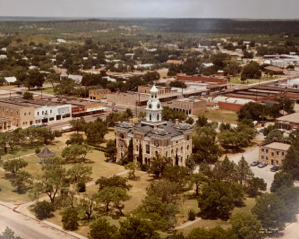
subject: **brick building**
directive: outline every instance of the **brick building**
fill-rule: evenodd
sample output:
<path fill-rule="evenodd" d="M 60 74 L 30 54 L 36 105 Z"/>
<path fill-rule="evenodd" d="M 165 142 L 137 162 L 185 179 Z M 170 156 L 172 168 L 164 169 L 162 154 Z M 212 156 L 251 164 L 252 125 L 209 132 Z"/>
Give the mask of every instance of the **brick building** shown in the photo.
<path fill-rule="evenodd" d="M 150 98 L 147 103 L 146 112 L 146 118 L 140 120 L 137 124 L 133 124 L 133 121 L 120 123 L 116 127 L 116 140 L 117 152 L 116 161 L 121 161 L 127 156 L 129 143 L 132 138 L 133 145 L 133 153 L 134 161 L 138 161 L 144 164 L 151 165 L 151 162 L 156 155 L 171 157 L 174 165 L 185 166 L 192 152 L 192 134 L 193 130 L 191 126 L 187 124 L 179 124 L 177 121 L 175 124 L 171 122 L 162 120 L 162 106 L 158 96 L 159 91 L 154 85 L 150 92 Z M 139 158 L 139 152 L 142 148 L 142 159 Z"/>
<path fill-rule="evenodd" d="M 108 89 L 90 89 L 89 92 L 89 98 L 95 100 L 100 100 L 104 98 L 105 97 L 107 97 L 107 93 L 108 95 L 111 91 Z"/>
<path fill-rule="evenodd" d="M 227 84 L 227 78 L 225 77 L 213 77 L 195 76 L 177 76 L 177 80 L 185 82 L 188 81 L 200 82 L 204 83 L 206 82 L 213 83 L 217 83 L 218 85 Z"/>
<path fill-rule="evenodd" d="M 177 110 L 177 111 L 181 111 L 188 115 L 197 115 L 206 111 L 207 107 L 207 101 L 205 100 L 194 99 L 186 98 L 181 98 L 172 101 L 172 105 L 170 105 L 171 108 Z"/>
<path fill-rule="evenodd" d="M 158 88 L 159 94 L 159 95 L 171 93 L 171 87 L 166 87 L 156 86 L 157 90 Z M 143 93 L 147 93 L 149 94 L 152 87 L 153 86 L 147 85 L 145 86 L 138 86 L 138 92 Z"/>
<path fill-rule="evenodd" d="M 295 130 L 299 128 L 299 113 L 295 113 L 287 115 L 286 115 L 275 119 L 275 123 L 278 127 L 280 129 L 291 130 Z"/>
<path fill-rule="evenodd" d="M 277 166 L 281 165 L 290 146 L 291 145 L 279 142 L 271 142 L 271 143 L 259 146 L 259 162 L 263 162 L 272 165 Z"/>

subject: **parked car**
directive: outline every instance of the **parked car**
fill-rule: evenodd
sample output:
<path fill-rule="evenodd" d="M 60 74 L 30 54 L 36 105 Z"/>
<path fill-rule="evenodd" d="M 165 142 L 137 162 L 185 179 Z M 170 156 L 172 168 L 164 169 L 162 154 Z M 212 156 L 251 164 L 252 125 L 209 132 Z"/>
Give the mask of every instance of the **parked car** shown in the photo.
<path fill-rule="evenodd" d="M 271 172 L 275 172 L 279 170 L 279 167 L 278 166 L 274 166 L 271 168 L 270 169 Z"/>
<path fill-rule="evenodd" d="M 264 128 L 263 128 L 259 130 L 260 133 L 264 133 L 265 129 L 264 131 Z"/>
<path fill-rule="evenodd" d="M 255 161 L 250 164 L 252 166 L 256 166 L 260 164 L 258 161 Z"/>
<path fill-rule="evenodd" d="M 221 89 L 220 92 L 225 92 L 227 90 L 225 89 Z"/>
<path fill-rule="evenodd" d="M 118 112 L 118 109 L 116 108 L 112 108 L 113 113 L 114 112 Z"/>
<path fill-rule="evenodd" d="M 257 166 L 260 168 L 266 167 L 267 165 L 267 163 L 261 163 Z"/>

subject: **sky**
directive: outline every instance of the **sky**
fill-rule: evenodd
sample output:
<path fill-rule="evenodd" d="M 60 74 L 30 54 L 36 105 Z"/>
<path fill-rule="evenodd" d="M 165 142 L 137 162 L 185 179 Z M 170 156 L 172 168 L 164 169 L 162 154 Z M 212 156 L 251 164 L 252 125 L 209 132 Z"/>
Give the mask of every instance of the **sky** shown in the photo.
<path fill-rule="evenodd" d="M 0 0 L 0 16 L 18 16 L 41 17 L 80 17 L 95 18 L 108 17 L 145 18 L 149 17 L 162 18 L 246 18 L 269 19 L 290 19 L 299 18 L 299 0 Z"/>

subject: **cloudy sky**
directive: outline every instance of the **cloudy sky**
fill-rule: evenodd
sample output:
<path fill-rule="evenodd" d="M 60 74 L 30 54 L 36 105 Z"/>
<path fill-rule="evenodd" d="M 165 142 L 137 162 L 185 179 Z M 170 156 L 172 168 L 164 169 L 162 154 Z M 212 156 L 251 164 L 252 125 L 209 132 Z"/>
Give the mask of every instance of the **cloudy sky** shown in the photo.
<path fill-rule="evenodd" d="M 299 0 L 0 0 L 0 16 L 25 16 L 48 17 L 154 17 L 177 18 L 260 18 L 267 19 L 272 18 L 279 19 L 284 18 L 288 19 L 293 18 L 299 18 Z"/>

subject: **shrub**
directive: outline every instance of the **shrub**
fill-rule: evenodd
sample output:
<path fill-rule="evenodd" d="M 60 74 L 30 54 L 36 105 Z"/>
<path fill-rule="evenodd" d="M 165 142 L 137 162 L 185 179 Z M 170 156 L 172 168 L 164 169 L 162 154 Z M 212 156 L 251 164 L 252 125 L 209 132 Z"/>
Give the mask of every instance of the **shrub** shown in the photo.
<path fill-rule="evenodd" d="M 80 192 L 85 192 L 86 190 L 86 186 L 84 182 L 78 182 L 77 185 L 77 191 Z"/>
<path fill-rule="evenodd" d="M 23 95 L 23 99 L 33 99 L 33 93 L 26 91 Z"/>
<path fill-rule="evenodd" d="M 45 201 L 37 202 L 35 205 L 33 209 L 33 210 L 36 214 L 36 217 L 41 220 L 52 217 L 54 215 L 51 213 L 55 211 L 54 205 L 51 203 L 44 200 Z"/>
<path fill-rule="evenodd" d="M 67 230 L 73 231 L 78 229 L 79 225 L 78 221 L 79 221 L 78 213 L 76 209 L 74 208 L 68 208 L 62 212 L 62 219 L 63 227 L 66 231 Z"/>
<path fill-rule="evenodd" d="M 147 172 L 149 169 L 149 165 L 145 164 L 142 164 L 141 167 L 141 171 Z"/>
<path fill-rule="evenodd" d="M 188 213 L 188 220 L 191 221 L 195 220 L 196 216 L 196 214 L 194 210 L 192 209 L 190 209 Z"/>
<path fill-rule="evenodd" d="M 61 137 L 62 136 L 62 132 L 57 130 L 56 129 L 53 133 L 55 137 Z"/>
<path fill-rule="evenodd" d="M 42 151 L 38 148 L 36 148 L 35 151 L 36 154 L 40 153 Z"/>

